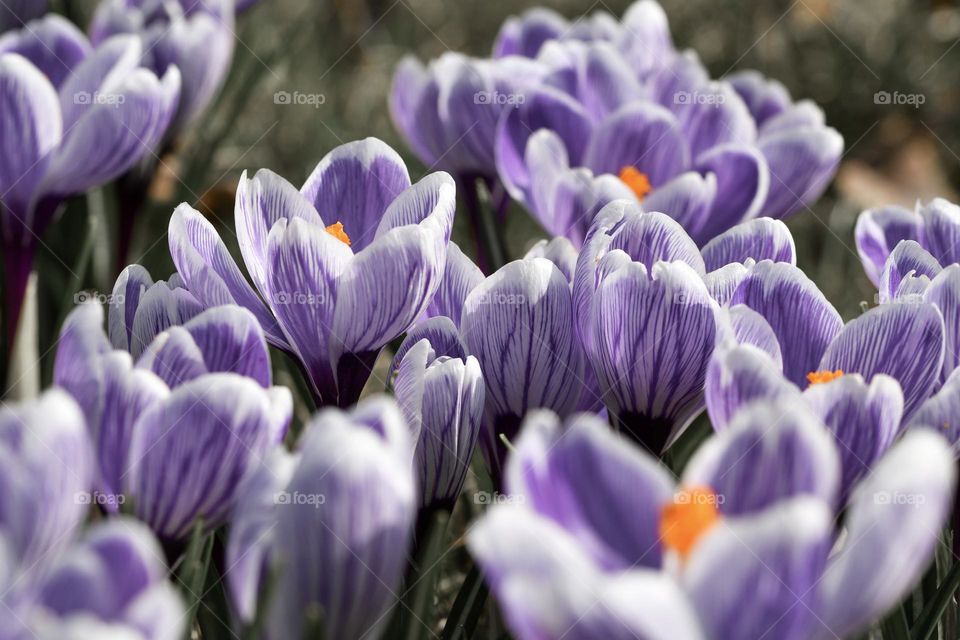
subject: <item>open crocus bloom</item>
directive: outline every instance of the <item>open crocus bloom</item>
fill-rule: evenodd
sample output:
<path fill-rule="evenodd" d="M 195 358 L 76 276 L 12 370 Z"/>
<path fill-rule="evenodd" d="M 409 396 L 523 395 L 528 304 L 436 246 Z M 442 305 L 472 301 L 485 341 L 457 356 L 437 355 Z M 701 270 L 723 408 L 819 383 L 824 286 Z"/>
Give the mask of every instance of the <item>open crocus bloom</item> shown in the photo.
<path fill-rule="evenodd" d="M 754 105 L 755 96 L 739 92 L 761 90 L 752 83 L 711 80 L 693 53 L 660 61 L 660 71 L 639 79 L 628 59 L 610 43 L 550 42 L 541 49 L 538 59 L 549 70 L 541 83 L 527 90 L 524 102 L 501 116 L 495 147 L 499 176 L 513 198 L 525 204 L 551 234 L 568 236 L 579 245 L 598 210 L 613 198 L 628 196 L 679 221 L 700 245 L 739 222 L 761 216 L 783 218 L 804 207 L 821 195 L 836 169 L 843 146 L 841 135 L 825 126 L 822 110 L 808 102 L 782 104 L 777 112 L 766 102 Z"/>
<path fill-rule="evenodd" d="M 118 518 L 95 525 L 53 562 L 49 571 L 21 583 L 3 586 L 5 610 L 0 615 L 5 639 L 57 639 L 106 638 L 120 640 L 171 640 L 181 636 L 186 625 L 186 610 L 180 596 L 167 578 L 167 570 L 162 549 L 147 527 L 133 519 Z"/>
<path fill-rule="evenodd" d="M 170 251 L 182 279 L 194 297 L 204 305 L 238 304 L 251 310 L 261 324 L 268 341 L 298 358 L 306 371 L 318 404 L 348 406 L 356 402 L 381 348 L 408 329 L 426 310 L 442 279 L 455 207 L 455 187 L 451 176 L 442 172 L 432 173 L 412 186 L 404 163 L 394 150 L 377 139 L 370 138 L 334 148 L 319 164 L 300 191 L 269 170 L 261 170 L 253 178 L 241 177 L 236 204 L 236 227 L 243 260 L 257 291 L 250 286 L 210 222 L 186 203 L 175 210 L 169 229 Z"/>
<path fill-rule="evenodd" d="M 113 349 L 102 329 L 103 318 L 100 304 L 86 303 L 71 313 L 63 325 L 53 376 L 56 384 L 68 390 L 82 407 L 97 457 L 96 489 L 99 503 L 108 511 L 115 511 L 130 498 L 135 504 L 135 513 L 165 539 L 183 539 L 199 517 L 211 529 L 222 522 L 232 505 L 237 482 L 259 465 L 266 452 L 283 439 L 293 409 L 289 389 L 271 386 L 271 372 L 267 346 L 259 325 L 250 312 L 234 305 L 208 309 L 182 324 L 162 330 L 135 361 L 125 349 Z"/>
<path fill-rule="evenodd" d="M 679 483 L 651 457 L 615 435 L 599 419 L 581 414 L 561 425 L 555 416 L 543 411 L 530 415 L 508 468 L 507 489 L 516 496 L 511 505 L 494 506 L 468 536 L 468 546 L 480 564 L 500 604 L 511 631 L 521 640 L 610 638 L 705 639 L 749 640 L 765 636 L 794 640 L 846 637 L 864 629 L 906 594 L 928 565 L 950 507 L 955 470 L 944 439 L 928 432 L 911 432 L 892 448 L 854 490 L 841 525 L 835 523 L 840 472 L 837 452 L 824 427 L 802 406 L 786 398 L 753 402 L 738 413 L 727 430 L 711 439 L 693 457 Z"/>
<path fill-rule="evenodd" d="M 177 133 L 207 107 L 223 83 L 232 59 L 234 47 L 234 8 L 232 0 L 104 0 L 98 5 L 90 26 L 91 41 L 96 45 L 112 36 L 119 34 L 136 34 L 144 44 L 143 65 L 161 76 L 171 67 L 177 67 L 182 75 L 183 87 L 171 132 Z"/>
<path fill-rule="evenodd" d="M 16 319 L 36 245 L 64 199 L 109 181 L 124 173 L 145 155 L 154 152 L 175 112 L 180 89 L 180 72 L 171 66 L 161 78 L 139 65 L 143 45 L 133 36 L 120 36 L 106 40 L 92 50 L 82 33 L 61 17 L 50 16 L 0 38 L 0 120 L 8 124 L 3 137 L 0 158 L 0 216 L 5 266 L 7 313 Z"/>
<path fill-rule="evenodd" d="M 226 574 L 227 588 L 240 620 L 250 624 L 260 610 L 264 611 L 268 639 L 279 640 L 304 637 L 308 630 L 307 619 L 322 628 L 324 637 L 351 640 L 380 637 L 389 615 L 403 571 L 417 507 L 415 480 L 412 469 L 413 445 L 407 425 L 394 400 L 382 396 L 365 399 L 347 413 L 334 408 L 323 410 L 306 426 L 294 455 L 278 447 L 263 467 L 243 484 L 232 520 L 226 560 L 232 570 Z"/>

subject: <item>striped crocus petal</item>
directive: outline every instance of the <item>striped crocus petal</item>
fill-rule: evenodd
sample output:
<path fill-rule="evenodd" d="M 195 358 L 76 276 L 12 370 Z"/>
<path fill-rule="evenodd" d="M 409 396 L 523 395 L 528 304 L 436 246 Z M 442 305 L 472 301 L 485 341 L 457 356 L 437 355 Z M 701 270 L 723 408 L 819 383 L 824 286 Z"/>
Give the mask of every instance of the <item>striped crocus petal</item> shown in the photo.
<path fill-rule="evenodd" d="M 135 505 L 134 512 L 164 539 L 177 540 L 184 538 L 200 518 L 207 529 L 214 528 L 224 521 L 233 506 L 238 484 L 244 476 L 259 465 L 269 448 L 276 442 L 291 417 L 292 401 L 289 391 L 283 388 L 264 389 L 251 379 L 229 373 L 215 373 L 199 377 L 178 387 L 163 401 L 155 404 L 137 420 L 123 478 L 125 491 Z"/>
<path fill-rule="evenodd" d="M 960 263 L 960 206 L 941 198 L 936 198 L 927 204 L 919 208 L 919 215 L 923 222 L 920 231 L 920 241 L 940 264 L 945 265 L 956 263 Z"/>
<path fill-rule="evenodd" d="M 463 252 L 456 243 L 451 241 L 448 246 L 447 255 L 442 280 L 426 312 L 429 317 L 445 316 L 451 319 L 455 325 L 459 326 L 461 321 L 464 303 L 469 293 L 484 280 L 483 272 Z"/>
<path fill-rule="evenodd" d="M 835 438 L 842 465 L 841 490 L 841 505 L 854 487 L 892 443 L 899 432 L 903 409 L 903 394 L 898 383 L 891 377 L 881 374 L 875 375 L 867 385 L 862 376 L 854 374 L 842 376 L 829 382 L 812 385 L 803 393 L 805 399 Z"/>
<path fill-rule="evenodd" d="M 770 399 L 759 399 L 747 405 L 735 414 L 728 428 L 716 435 L 697 451 L 683 474 L 683 484 L 690 487 L 705 486 L 711 488 L 718 498 L 720 512 L 729 516 L 759 512 L 785 499 L 803 495 L 812 496 L 830 506 L 836 503 L 840 478 L 840 460 L 829 433 L 799 396 L 781 396 Z"/>
<path fill-rule="evenodd" d="M 717 193 L 717 179 L 715 174 L 711 172 L 703 175 L 695 171 L 687 171 L 677 176 L 651 193 L 643 199 L 643 208 L 648 211 L 665 213 L 676 221 L 694 237 L 697 237 L 697 233 L 706 226 L 710 212 L 714 205 Z"/>
<path fill-rule="evenodd" d="M 270 559 L 279 576 L 271 594 L 267 623 L 271 640 L 304 637 L 304 623 L 311 610 L 321 611 L 324 637 L 351 639 L 379 637 L 398 592 L 416 509 L 415 483 L 411 466 L 412 444 L 398 406 L 388 397 L 367 398 L 350 414 L 332 408 L 319 413 L 306 428 L 300 444 L 300 460 L 287 486 L 277 495 L 275 541 Z"/>
<path fill-rule="evenodd" d="M 702 153 L 696 160 L 695 169 L 705 175 L 713 174 L 716 178 L 717 190 L 710 209 L 703 219 L 702 225 L 692 234 L 700 245 L 741 222 L 764 214 L 763 207 L 770 189 L 770 170 L 764 155 L 752 144 L 733 142 L 719 145 Z"/>
<path fill-rule="evenodd" d="M 528 507 L 559 524 L 577 540 L 583 552 L 606 570 L 615 571 L 638 567 L 657 568 L 662 560 L 658 526 L 661 510 L 674 494 L 674 482 L 668 472 L 655 459 L 611 431 L 605 422 L 590 414 L 577 414 L 562 425 L 556 415 L 547 410 L 529 413 L 507 469 L 506 488 Z"/>
<path fill-rule="evenodd" d="M 742 517 L 722 520 L 697 543 L 684 566 L 681 580 L 710 638 L 758 638 L 766 636 L 794 640 L 807 639 L 815 621 L 816 586 L 822 574 L 830 547 L 834 516 L 827 504 L 809 496 L 798 496 L 772 505 L 765 510 Z M 743 602 L 752 602 L 751 607 L 742 607 Z M 765 477 L 764 482 L 772 481 L 773 476 Z"/>
<path fill-rule="evenodd" d="M 92 528 L 61 557 L 49 575 L 42 580 L 39 590 L 38 604 L 58 618 L 57 623 L 69 625 L 71 619 L 86 618 L 116 625 L 116 633 L 127 633 L 146 640 L 167 640 L 183 633 L 186 620 L 186 609 L 178 592 L 168 580 L 162 549 L 148 528 L 135 520 L 123 517 L 101 522 Z M 108 632 L 103 636 L 98 635 L 89 637 L 115 637 Z M 47 618 L 41 625 L 52 624 Z"/>
<path fill-rule="evenodd" d="M 720 305 L 724 306 L 728 304 L 742 281 L 746 278 L 749 271 L 755 264 L 751 258 L 746 264 L 736 263 L 731 263 L 706 274 L 704 280 L 710 294 Z"/>
<path fill-rule="evenodd" d="M 944 359 L 940 377 L 944 383 L 960 365 L 960 265 L 952 264 L 934 277 L 924 293 L 924 300 L 935 305 L 940 311 L 944 319 Z"/>
<path fill-rule="evenodd" d="M 761 315 L 745 305 L 735 305 L 723 310 L 722 314 L 729 322 L 735 341 L 739 344 L 747 344 L 755 346 L 765 352 L 773 361 L 778 369 L 782 372 L 783 360 L 779 342 L 771 327 Z"/>
<path fill-rule="evenodd" d="M 887 259 L 880 277 L 879 294 L 879 302 L 901 302 L 920 301 L 923 292 L 929 284 L 942 270 L 940 263 L 915 240 L 903 240 L 896 246 Z"/>
<path fill-rule="evenodd" d="M 725 76 L 746 104 L 758 125 L 763 125 L 766 120 L 783 112 L 791 105 L 791 99 L 788 91 L 783 84 L 776 80 L 765 78 L 760 72 L 752 70 L 744 70 Z"/>
<path fill-rule="evenodd" d="M 513 55 L 535 58 L 544 44 L 549 41 L 557 39 L 569 29 L 569 22 L 559 14 L 549 8 L 536 7 L 525 11 L 522 15 L 509 17 L 501 27 L 495 39 L 493 50 L 493 56 L 497 58 Z"/>
<path fill-rule="evenodd" d="M 845 544 L 832 556 L 827 570 L 818 588 L 817 616 L 821 626 L 817 638 L 851 637 L 879 618 L 908 593 L 927 569 L 937 545 L 940 531 L 950 513 L 956 478 L 955 464 L 949 446 L 941 437 L 924 429 L 909 433 L 878 462 L 873 471 L 853 492 L 845 521 Z"/>
<path fill-rule="evenodd" d="M 259 323 L 250 311 L 235 305 L 225 305 L 206 310 L 179 327 L 172 327 L 158 336 L 147 348 L 136 366 L 151 371 L 173 388 L 206 373 L 231 372 L 251 378 L 265 388 L 271 385 L 272 373 L 267 345 Z"/>
<path fill-rule="evenodd" d="M 396 373 L 406 353 L 419 342 L 424 339 L 428 340 L 435 358 L 440 357 L 447 357 L 467 360 L 467 349 L 457 328 L 450 318 L 438 316 L 417 323 L 406 335 L 395 355 L 390 370 L 392 375 Z"/>
<path fill-rule="evenodd" d="M 879 305 L 848 323 L 828 347 L 816 371 L 859 373 L 866 380 L 879 373 L 891 376 L 899 383 L 904 395 L 904 420 L 908 420 L 913 413 L 938 385 L 944 356 L 944 321 L 939 311 L 930 303 Z M 911 354 L 909 358 L 901 357 L 904 353 Z"/>
<path fill-rule="evenodd" d="M 550 261 L 561 271 L 568 281 L 573 281 L 575 271 L 579 253 L 572 242 L 564 237 L 556 237 L 548 241 L 544 239 L 539 241 L 524 254 L 524 259 L 535 258 L 544 258 Z"/>
<path fill-rule="evenodd" d="M 480 431 L 484 402 L 484 385 L 478 361 L 472 356 L 461 358 L 438 355 L 428 339 L 421 339 L 405 352 L 397 367 L 397 375 L 394 385 L 396 399 L 413 433 L 417 439 L 414 466 L 421 494 L 420 503 L 422 507 L 452 509 L 465 479 Z"/>
<path fill-rule="evenodd" d="M 815 371 L 827 347 L 843 326 L 841 317 L 816 286 L 800 269 L 787 263 L 776 263 L 766 260 L 756 264 L 743 279 L 729 301 L 731 305 L 744 304 L 762 315 L 776 334 L 782 351 L 784 374 L 788 380 L 798 385 L 805 385 L 807 372 Z"/>
<path fill-rule="evenodd" d="M 685 595 L 674 580 L 663 573 L 640 569 L 614 574 L 604 574 L 573 537 L 555 522 L 517 505 L 508 505 L 495 508 L 472 528 L 467 539 L 468 548 L 480 566 L 500 605 L 512 634 L 520 640 L 588 640 L 598 638 L 621 640 L 640 638 L 651 640 L 699 640 L 706 637 L 698 626 L 698 618 Z"/>
<path fill-rule="evenodd" d="M 51 13 L 40 19 L 24 24 L 18 22 L 13 26 L 15 30 L 4 33 L 6 29 L 0 28 L 0 53 L 16 53 L 24 57 L 40 69 L 55 87 L 59 87 L 78 64 L 90 54 L 92 50 L 89 42 L 82 32 L 71 22 L 62 16 Z M 0 22 L 2 22 L 4 9 L 0 9 Z"/>
<path fill-rule="evenodd" d="M 37 572 L 69 542 L 71 534 L 83 522 L 90 500 L 90 489 L 93 483 L 93 463 L 89 440 L 80 408 L 66 392 L 56 389 L 45 392 L 37 399 L 21 404 L 7 404 L 0 408 L 0 493 L 3 497 L 0 513 L 0 526 L 18 565 L 28 572 Z"/>
<path fill-rule="evenodd" d="M 863 211 L 858 217 L 855 229 L 855 241 L 862 265 L 867 276 L 875 286 L 880 287 L 880 277 L 889 256 L 893 249 L 903 240 L 919 240 L 922 220 L 914 211 L 896 206 L 889 206 Z"/>
<path fill-rule="evenodd" d="M 168 328 L 184 324 L 202 312 L 205 308 L 191 293 L 181 286 L 176 286 L 168 282 L 160 281 L 146 289 L 135 304 L 129 338 L 129 347 L 115 347 L 129 350 L 134 359 L 138 359 L 152 342 L 156 336 Z M 114 328 L 113 308 L 111 307 L 108 322 L 110 329 Z M 114 334 L 110 333 L 113 342 Z"/>
<path fill-rule="evenodd" d="M 461 329 L 469 353 L 478 359 L 486 383 L 485 432 L 482 441 L 489 462 L 496 470 L 506 451 L 499 438 L 501 433 L 513 440 L 525 413 L 534 408 L 549 408 L 565 416 L 576 407 L 583 379 L 584 364 L 581 347 L 576 336 L 569 282 L 554 264 L 542 257 L 511 262 L 500 269 L 473 290 L 466 299 Z"/>
<path fill-rule="evenodd" d="M 707 271 L 713 271 L 731 263 L 744 263 L 748 258 L 757 261 L 767 260 L 796 264 L 796 251 L 793 238 L 783 221 L 766 218 L 758 218 L 740 224 L 719 235 L 704 246 L 702 251 Z"/>
<path fill-rule="evenodd" d="M 700 276 L 684 262 L 656 263 L 650 273 L 643 264 L 631 262 L 615 271 L 603 281 L 596 295 L 592 339 L 595 351 L 589 353 L 608 409 L 616 416 L 620 425 L 655 455 L 659 455 L 664 446 L 703 406 L 703 394 L 707 365 L 718 337 L 717 319 L 718 307 L 710 297 Z"/>
<path fill-rule="evenodd" d="M 953 447 L 955 457 L 960 458 L 960 400 L 960 372 L 954 371 L 936 394 L 927 399 L 913 415 L 907 425 L 907 429 L 922 428 L 929 428 L 939 432 L 945 437 Z"/>
<path fill-rule="evenodd" d="M 799 389 L 784 378 L 780 369 L 767 353 L 750 344 L 718 347 L 711 358 L 707 371 L 705 383 L 705 398 L 707 411 L 715 430 L 720 431 L 728 428 L 731 421 L 738 411 L 753 400 L 765 398 L 772 399 L 781 396 L 799 396 Z"/>

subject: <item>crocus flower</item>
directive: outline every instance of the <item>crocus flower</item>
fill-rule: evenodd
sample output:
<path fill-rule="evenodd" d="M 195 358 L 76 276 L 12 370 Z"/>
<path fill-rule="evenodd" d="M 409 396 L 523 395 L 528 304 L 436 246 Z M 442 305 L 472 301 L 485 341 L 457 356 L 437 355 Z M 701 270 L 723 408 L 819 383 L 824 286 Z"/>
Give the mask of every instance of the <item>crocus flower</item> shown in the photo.
<path fill-rule="evenodd" d="M 232 0 L 103 0 L 97 8 L 90 27 L 91 41 L 97 44 L 117 34 L 134 34 L 143 42 L 144 57 L 141 63 L 159 75 L 165 74 L 170 67 L 177 67 L 182 75 L 183 85 L 171 131 L 173 136 L 204 111 L 222 86 L 233 57 L 234 43 L 234 8 Z"/>
<path fill-rule="evenodd" d="M 180 596 L 168 579 L 163 552 L 148 528 L 132 519 L 120 518 L 96 524 L 58 557 L 49 571 L 29 585 L 13 585 L 12 591 L 5 591 L 4 603 L 9 602 L 11 617 L 0 636 L 19 639 L 108 638 L 139 640 L 174 640 L 182 636 L 187 620 L 186 611 Z"/>
<path fill-rule="evenodd" d="M 455 187 L 449 175 L 441 172 L 430 174 L 412 187 L 405 165 L 396 152 L 379 140 L 370 138 L 334 148 L 319 164 L 300 191 L 269 170 L 261 170 L 252 179 L 242 176 L 237 194 L 236 225 L 243 260 L 259 295 L 248 283 L 209 221 L 186 203 L 177 208 L 170 222 L 169 237 L 171 254 L 186 287 L 203 305 L 238 304 L 251 310 L 260 322 L 269 341 L 299 358 L 309 378 L 318 404 L 348 406 L 356 402 L 381 348 L 407 330 L 426 310 L 441 281 L 455 207 Z"/>
<path fill-rule="evenodd" d="M 390 95 L 390 112 L 395 126 L 406 139 L 412 150 L 426 166 L 440 168 L 465 177 L 481 176 L 491 180 L 496 177 L 493 142 L 498 121 L 504 112 L 515 108 L 524 101 L 524 87 L 535 81 L 542 72 L 541 66 L 525 58 L 509 57 L 497 61 L 474 59 L 452 52 L 448 52 L 425 67 L 413 57 L 405 57 L 400 63 L 393 79 Z"/>
<path fill-rule="evenodd" d="M 312 624 L 321 626 L 324 637 L 351 640 L 380 637 L 401 579 L 416 509 L 416 488 L 412 469 L 413 443 L 397 403 L 386 397 L 367 398 L 348 413 L 333 408 L 322 411 L 307 425 L 294 455 L 278 448 L 263 468 L 244 483 L 234 514 L 227 549 L 227 587 L 241 621 L 250 624 L 257 612 L 261 588 L 269 594 L 264 613 L 264 637 L 272 640 L 303 637 Z"/>
<path fill-rule="evenodd" d="M 173 66 L 161 77 L 137 65 L 143 48 L 135 37 L 123 36 L 107 39 L 91 52 L 85 38 L 62 18 L 51 16 L 0 38 L 0 118 L 9 125 L 3 140 L 4 149 L 0 163 L 0 210 L 6 283 L 6 313 L 14 330 L 36 246 L 59 207 L 67 198 L 118 177 L 156 147 L 171 120 L 180 91 L 180 73 Z"/>
<path fill-rule="evenodd" d="M 96 486 L 104 508 L 115 512 L 129 497 L 135 501 L 135 513 L 166 539 L 181 539 L 199 517 L 211 528 L 221 522 L 232 504 L 236 484 L 284 434 L 292 413 L 292 400 L 288 389 L 272 386 L 269 357 L 262 331 L 250 312 L 232 305 L 205 310 L 180 326 L 172 326 L 158 334 L 136 361 L 124 349 L 113 349 L 102 328 L 101 305 L 87 302 L 71 313 L 63 325 L 55 366 L 54 381 L 72 394 L 83 409 L 96 451 L 98 466 Z"/>
<path fill-rule="evenodd" d="M 480 431 L 485 389 L 479 363 L 475 357 L 466 355 L 466 348 L 452 322 L 447 317 L 437 317 L 419 323 L 406 337 L 395 357 L 392 369 L 395 375 L 394 392 L 412 433 L 416 436 L 415 470 L 421 495 L 420 506 L 426 509 L 452 509 L 463 485 Z"/>
<path fill-rule="evenodd" d="M 2 570 L 16 577 L 23 573 L 40 572 L 69 541 L 85 516 L 93 479 L 93 461 L 81 411 L 69 395 L 60 390 L 49 390 L 35 400 L 21 404 L 11 404 L 0 407 L 0 532 L 10 554 L 10 563 L 0 563 Z"/>
<path fill-rule="evenodd" d="M 47 10 L 47 0 L 9 0 L 0 6 L 0 33 L 14 29 L 18 29 L 22 27 L 27 23 L 42 16 Z"/>
<path fill-rule="evenodd" d="M 939 309 L 945 320 L 945 354 L 940 379 L 944 384 L 960 363 L 960 250 L 960 207 L 943 199 L 937 198 L 925 205 L 918 203 L 914 211 L 893 206 L 864 211 L 857 220 L 856 241 L 865 272 L 878 289 L 880 302 L 929 302 Z"/>
<path fill-rule="evenodd" d="M 591 416 L 577 416 L 562 426 L 555 416 L 540 412 L 529 418 L 508 469 L 507 486 L 515 498 L 510 505 L 495 506 L 468 535 L 468 546 L 482 567 L 513 634 L 521 640 L 570 638 L 749 639 L 767 636 L 795 640 L 856 635 L 902 599 L 926 569 L 951 506 L 955 472 L 948 447 L 940 437 L 925 431 L 912 432 L 896 443 L 852 494 L 839 532 L 835 519 L 840 472 L 837 451 L 822 425 L 801 406 L 784 398 L 757 401 L 738 412 L 728 430 L 712 438 L 694 455 L 677 486 L 669 472 L 648 455 L 610 432 L 604 423 Z"/>
<path fill-rule="evenodd" d="M 642 81 L 633 76 L 631 63 L 605 43 L 552 43 L 541 50 L 540 58 L 551 70 L 537 87 L 527 89 L 524 103 L 504 113 L 498 127 L 495 150 L 499 176 L 513 198 L 524 204 L 551 233 L 566 235 L 579 244 L 598 209 L 625 191 L 649 210 L 665 212 L 680 222 L 700 245 L 739 222 L 762 216 L 782 219 L 819 198 L 837 167 L 844 142 L 838 133 L 824 125 L 822 111 L 810 102 L 797 103 L 760 124 L 732 83 L 710 80 L 694 55 L 678 56 L 661 71 Z"/>
<path fill-rule="evenodd" d="M 718 338 L 718 306 L 706 288 L 704 261 L 695 243 L 674 220 L 664 214 L 643 212 L 638 205 L 622 200 L 610 204 L 597 216 L 578 258 L 573 288 L 578 333 L 596 376 L 608 410 L 617 418 L 617 424 L 656 454 L 702 409 L 704 379 L 708 362 Z"/>

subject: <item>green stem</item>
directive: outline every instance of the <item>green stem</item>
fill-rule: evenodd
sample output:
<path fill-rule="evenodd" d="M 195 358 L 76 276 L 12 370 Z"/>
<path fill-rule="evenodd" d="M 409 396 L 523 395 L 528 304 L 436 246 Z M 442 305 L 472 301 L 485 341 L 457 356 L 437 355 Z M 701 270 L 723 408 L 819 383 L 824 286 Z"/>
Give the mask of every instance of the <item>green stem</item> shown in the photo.
<path fill-rule="evenodd" d="M 474 566 L 467 575 L 456 598 L 444 628 L 441 640 L 455 640 L 472 637 L 488 594 L 488 589 L 478 568 Z"/>
<path fill-rule="evenodd" d="M 933 599 L 928 602 L 918 617 L 918 621 L 911 632 L 910 639 L 915 640 L 927 640 L 935 633 L 941 616 L 957 590 L 960 586 L 960 563 L 955 563 L 945 577 Z"/>

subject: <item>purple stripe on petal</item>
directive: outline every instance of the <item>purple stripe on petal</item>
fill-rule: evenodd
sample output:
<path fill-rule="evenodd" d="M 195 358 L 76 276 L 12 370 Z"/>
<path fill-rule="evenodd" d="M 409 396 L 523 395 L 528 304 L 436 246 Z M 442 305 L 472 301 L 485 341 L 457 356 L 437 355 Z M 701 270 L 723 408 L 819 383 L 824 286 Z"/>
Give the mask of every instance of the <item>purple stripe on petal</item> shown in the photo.
<path fill-rule="evenodd" d="M 919 240 L 922 220 L 914 211 L 896 206 L 865 210 L 858 217 L 855 229 L 855 239 L 858 252 L 866 274 L 875 286 L 880 287 L 880 275 L 893 248 L 903 240 Z"/>
<path fill-rule="evenodd" d="M 714 429 L 718 431 L 726 429 L 739 410 L 755 399 L 771 399 L 781 396 L 799 396 L 799 390 L 783 378 L 780 370 L 767 354 L 752 345 L 747 344 L 717 350 L 712 357 L 706 374 L 705 393 L 707 411 Z"/>
<path fill-rule="evenodd" d="M 126 267 L 119 275 L 114 285 L 112 296 L 108 306 L 108 334 L 114 349 L 120 349 L 130 351 L 132 334 L 135 314 L 139 306 L 140 297 L 155 283 L 146 268 L 138 264 L 133 264 Z"/>
<path fill-rule="evenodd" d="M 466 256 L 455 242 L 449 242 L 447 250 L 446 258 L 442 280 L 427 310 L 427 314 L 432 317 L 441 316 L 449 317 L 456 325 L 460 325 L 464 302 L 471 291 L 484 280 L 483 272 Z"/>
<path fill-rule="evenodd" d="M 467 356 L 466 347 L 457 328 L 449 318 L 442 316 L 438 316 L 417 323 L 406 335 L 403 342 L 395 354 L 391 368 L 391 372 L 395 372 L 406 354 L 415 344 L 424 339 L 428 340 L 434 354 L 433 358 L 447 357 L 465 360 Z"/>
<path fill-rule="evenodd" d="M 696 172 L 685 172 L 654 191 L 643 200 L 643 208 L 647 211 L 662 212 L 674 219 L 686 229 L 695 230 L 704 227 L 717 193 L 717 181 L 713 174 L 702 175 Z"/>
<path fill-rule="evenodd" d="M 899 382 L 904 394 L 904 420 L 908 419 L 937 386 L 944 357 L 944 320 L 932 303 L 880 305 L 848 323 L 836 337 L 824 354 L 818 369 L 833 371 L 838 369 L 846 373 L 859 373 L 867 380 L 879 373 L 887 374 Z M 905 359 L 902 354 L 911 354 Z"/>
<path fill-rule="evenodd" d="M 730 143 L 706 151 L 696 158 L 696 169 L 703 174 L 715 174 L 717 186 L 712 206 L 693 236 L 701 245 L 740 222 L 762 215 L 767 215 L 762 205 L 767 199 L 771 182 L 770 171 L 766 160 L 756 147 Z"/>
<path fill-rule="evenodd" d="M 729 308 L 726 312 L 732 328 L 734 337 L 739 344 L 749 344 L 762 350 L 770 357 L 778 370 L 782 371 L 782 354 L 779 342 L 771 327 L 760 314 L 744 305 L 736 305 Z"/>
<path fill-rule="evenodd" d="M 751 258 L 748 265 L 737 263 L 731 263 L 706 274 L 704 280 L 711 296 L 721 305 L 727 305 L 730 301 L 742 281 L 746 278 L 753 263 Z"/>
<path fill-rule="evenodd" d="M 740 224 L 719 235 L 705 245 L 702 251 L 707 271 L 713 271 L 731 263 L 744 263 L 748 258 L 758 262 L 766 260 L 796 264 L 796 251 L 793 236 L 782 221 L 766 218 L 758 218 Z"/>
<path fill-rule="evenodd" d="M 699 449 L 689 463 L 683 474 L 683 485 L 711 487 L 717 496 L 722 498 L 719 507 L 724 515 L 731 516 L 760 512 L 785 499 L 800 496 L 811 496 L 830 506 L 836 505 L 840 479 L 840 461 L 831 436 L 799 396 L 781 393 L 777 398 L 756 400 L 746 405 L 734 415 L 730 425 Z"/>
<path fill-rule="evenodd" d="M 880 278 L 879 292 L 880 302 L 903 301 L 901 302 L 919 301 L 919 295 L 914 300 L 910 297 L 918 287 L 923 288 L 941 271 L 941 266 L 934 257 L 913 240 L 905 240 L 898 243 L 887 259 Z"/>
<path fill-rule="evenodd" d="M 731 305 L 744 304 L 761 314 L 776 334 L 781 347 L 785 377 L 795 384 L 805 386 L 807 373 L 820 369 L 819 364 L 828 346 L 844 325 L 840 316 L 815 285 L 802 271 L 790 264 L 764 261 L 754 266 L 740 284 L 730 300 Z"/>
<path fill-rule="evenodd" d="M 661 546 L 658 528 L 661 510 L 672 498 L 675 483 L 669 473 L 654 459 L 611 431 L 605 422 L 594 416 L 580 414 L 568 420 L 563 428 L 555 415 L 545 410 L 528 414 L 515 453 L 511 456 L 506 477 L 508 492 L 521 496 L 527 506 L 562 526 L 579 541 L 581 548 L 606 570 L 615 571 L 638 567 L 660 567 Z"/>
<path fill-rule="evenodd" d="M 947 201 L 941 198 L 936 198 L 918 210 L 923 223 L 920 233 L 922 243 L 938 261 L 941 265 L 946 265 L 960 262 L 960 206 Z"/>

